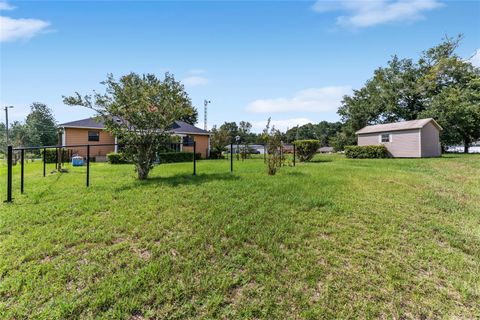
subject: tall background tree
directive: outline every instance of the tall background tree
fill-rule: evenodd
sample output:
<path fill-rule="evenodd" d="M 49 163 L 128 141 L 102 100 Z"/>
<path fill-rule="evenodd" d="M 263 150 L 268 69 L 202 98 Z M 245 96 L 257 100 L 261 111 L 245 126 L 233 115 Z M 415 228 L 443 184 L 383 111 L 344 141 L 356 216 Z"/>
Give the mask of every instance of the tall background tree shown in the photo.
<path fill-rule="evenodd" d="M 139 75 L 132 73 L 121 77 L 118 81 L 110 74 L 103 83 L 106 87 L 106 93 L 102 94 L 98 93 L 82 96 L 78 93 L 69 97 L 64 97 L 64 103 L 71 105 L 79 105 L 95 110 L 98 117 L 103 120 L 107 131 L 118 138 L 120 143 L 125 144 L 124 156 L 135 164 L 139 180 L 147 179 L 156 159 L 157 150 L 170 138 L 169 131 L 175 121 L 193 116 L 196 112 L 187 93 L 181 83 L 175 80 L 173 75 L 166 73 L 163 80 L 159 80 L 154 74 Z"/>
<path fill-rule="evenodd" d="M 289 129 L 286 133 L 286 142 L 292 142 L 296 140 L 319 140 L 321 147 L 330 146 L 330 139 L 336 135 L 342 128 L 342 124 L 339 122 L 332 122 L 322 121 L 317 124 L 311 124 L 311 123 Z"/>
<path fill-rule="evenodd" d="M 452 144 L 464 144 L 466 153 L 470 143 L 480 138 L 480 121 L 477 121 L 480 108 L 478 101 L 478 82 L 480 78 L 480 70 L 467 61 L 454 54 L 462 39 L 461 35 L 455 38 L 446 38 L 438 45 L 423 52 L 416 63 L 413 59 L 399 59 L 396 55 L 388 63 L 386 67 L 382 67 L 375 70 L 373 77 L 367 81 L 363 87 L 354 91 L 353 95 L 344 97 L 338 112 L 344 125 L 342 130 L 331 141 L 337 150 L 347 145 L 356 143 L 355 132 L 367 125 L 417 119 L 425 117 L 434 117 L 444 129 L 441 135 L 441 141 L 443 145 Z"/>
<path fill-rule="evenodd" d="M 42 103 L 35 102 L 30 107 L 30 112 L 27 116 L 25 122 L 26 140 L 26 145 L 31 146 L 35 146 L 56 145 L 58 142 L 58 133 L 57 124 L 51 109 Z"/>
<path fill-rule="evenodd" d="M 9 124 L 9 144 L 16 146 L 24 146 L 29 147 L 33 146 L 56 145 L 58 141 L 58 131 L 57 124 L 52 111 L 48 106 L 42 103 L 34 102 L 30 107 L 30 111 L 24 122 L 16 121 Z M 4 123 L 0 123 L 0 152 L 4 152 L 6 145 L 6 129 Z"/>

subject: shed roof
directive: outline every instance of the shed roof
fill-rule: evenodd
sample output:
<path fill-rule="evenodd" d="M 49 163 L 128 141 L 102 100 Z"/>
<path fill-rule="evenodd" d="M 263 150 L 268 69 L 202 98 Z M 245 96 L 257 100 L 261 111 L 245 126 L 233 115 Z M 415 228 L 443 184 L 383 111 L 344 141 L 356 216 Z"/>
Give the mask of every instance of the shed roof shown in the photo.
<path fill-rule="evenodd" d="M 426 125 L 431 122 L 440 130 L 443 130 L 441 126 L 432 118 L 425 118 L 427 119 L 422 119 L 392 123 L 373 125 L 367 126 L 357 131 L 356 134 L 362 134 L 373 133 L 394 131 L 407 130 L 418 129 L 422 128 Z"/>
<path fill-rule="evenodd" d="M 99 129 L 105 129 L 103 121 L 99 118 L 87 118 L 79 120 L 60 124 L 61 127 L 68 128 L 78 128 Z M 194 126 L 183 121 L 175 121 L 172 127 L 171 132 L 177 134 L 191 134 L 208 135 L 211 134 L 207 131 Z"/>

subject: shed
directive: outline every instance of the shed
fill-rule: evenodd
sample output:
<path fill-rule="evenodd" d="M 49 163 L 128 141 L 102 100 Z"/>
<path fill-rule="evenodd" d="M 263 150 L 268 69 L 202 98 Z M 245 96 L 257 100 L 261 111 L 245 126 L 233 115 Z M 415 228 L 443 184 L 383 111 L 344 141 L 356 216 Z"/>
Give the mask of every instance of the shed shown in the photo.
<path fill-rule="evenodd" d="M 373 125 L 367 126 L 356 132 L 359 146 L 374 145 L 385 145 L 387 149 L 392 157 L 436 157 L 441 156 L 441 147 L 439 138 L 442 127 L 431 117 L 426 119 L 422 119 L 392 123 Z"/>

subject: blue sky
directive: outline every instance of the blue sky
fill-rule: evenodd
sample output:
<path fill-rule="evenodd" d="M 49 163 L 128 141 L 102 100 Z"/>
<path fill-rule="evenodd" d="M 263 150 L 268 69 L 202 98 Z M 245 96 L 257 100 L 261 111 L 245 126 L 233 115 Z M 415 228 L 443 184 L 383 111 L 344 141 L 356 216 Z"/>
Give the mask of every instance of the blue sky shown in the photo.
<path fill-rule="evenodd" d="M 208 126 L 226 121 L 251 121 L 258 132 L 269 116 L 280 129 L 308 122 L 335 121 L 339 119 L 336 113 L 342 96 L 361 86 L 371 76 L 374 69 L 385 64 L 392 55 L 415 58 L 424 50 L 439 42 L 444 35 L 454 36 L 462 32 L 466 37 L 457 53 L 480 64 L 480 1 L 402 0 L 372 0 L 367 1 L 269 1 L 217 2 L 195 1 L 191 2 L 63 1 L 0 1 L 0 105 L 15 105 L 11 113 L 11 120 L 22 120 L 34 101 L 44 102 L 52 108 L 59 123 L 75 120 L 93 115 L 90 110 L 63 105 L 61 97 L 78 91 L 83 94 L 104 88 L 99 84 L 110 73 L 119 76 L 132 71 L 139 73 L 154 73 L 161 77 L 166 70 L 183 82 L 201 116 L 200 123 L 203 127 L 203 99 L 210 99 Z M 0 121 L 4 122 L 4 114 L 0 112 Z"/>

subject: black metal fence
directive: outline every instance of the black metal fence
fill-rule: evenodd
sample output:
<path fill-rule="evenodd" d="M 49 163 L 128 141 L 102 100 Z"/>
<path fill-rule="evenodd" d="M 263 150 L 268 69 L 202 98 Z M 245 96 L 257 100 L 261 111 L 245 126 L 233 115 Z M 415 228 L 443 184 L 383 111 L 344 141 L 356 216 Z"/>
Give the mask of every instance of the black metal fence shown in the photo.
<path fill-rule="evenodd" d="M 98 147 L 119 147 L 119 144 L 86 144 L 82 145 L 63 145 L 51 146 L 23 147 L 13 148 L 12 146 L 8 146 L 7 155 L 7 197 L 6 202 L 13 202 L 12 193 L 13 163 L 14 159 L 13 155 L 14 151 L 20 152 L 20 191 L 22 195 L 24 192 L 24 183 L 25 151 L 43 151 L 42 159 L 43 161 L 43 177 L 46 177 L 47 154 L 47 150 L 54 149 L 55 151 L 55 169 L 58 170 L 66 160 L 71 162 L 72 158 L 72 150 L 78 150 L 80 148 L 86 148 L 85 158 L 86 172 L 86 187 L 90 187 L 90 164 L 92 157 L 91 148 Z M 178 152 L 183 149 L 182 146 L 193 147 L 193 175 L 197 175 L 197 153 L 196 142 L 194 141 L 188 144 L 180 143 L 166 143 L 164 146 L 169 150 L 173 150 L 173 152 Z M 233 173 L 234 169 L 234 147 L 238 148 L 238 144 L 231 143 L 229 152 L 230 156 L 230 172 Z M 296 149 L 294 144 L 293 149 L 287 152 L 293 153 L 293 166 L 296 166 Z M 264 161 L 266 161 L 267 151 L 266 146 L 262 144 Z M 64 156 L 64 150 L 69 150 L 67 160 Z M 285 152 L 283 147 L 280 152 Z"/>
<path fill-rule="evenodd" d="M 96 147 L 118 147 L 118 144 L 87 144 L 83 145 L 67 145 L 49 146 L 23 147 L 13 148 L 13 146 L 7 146 L 7 197 L 6 202 L 13 202 L 12 193 L 13 167 L 14 159 L 13 155 L 15 151 L 20 152 L 20 192 L 24 194 L 24 183 L 25 151 L 35 151 L 39 150 L 43 151 L 42 159 L 43 161 L 43 177 L 46 177 L 47 150 L 55 149 L 55 168 L 59 170 L 59 164 L 64 162 L 63 150 L 86 148 L 85 162 L 86 168 L 86 187 L 90 187 L 90 164 L 92 157 L 91 148 Z M 194 141 L 191 143 L 186 144 L 180 143 L 167 143 L 164 145 L 166 149 L 170 149 L 176 152 L 183 148 L 179 146 L 193 147 L 193 175 L 197 175 L 197 168 L 196 164 L 197 156 L 196 142 Z"/>

